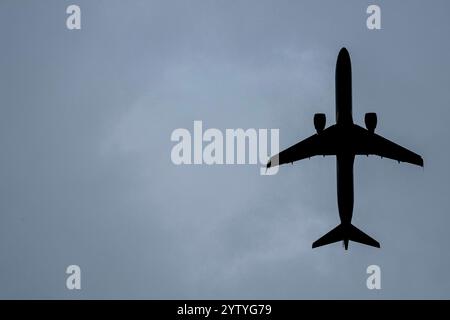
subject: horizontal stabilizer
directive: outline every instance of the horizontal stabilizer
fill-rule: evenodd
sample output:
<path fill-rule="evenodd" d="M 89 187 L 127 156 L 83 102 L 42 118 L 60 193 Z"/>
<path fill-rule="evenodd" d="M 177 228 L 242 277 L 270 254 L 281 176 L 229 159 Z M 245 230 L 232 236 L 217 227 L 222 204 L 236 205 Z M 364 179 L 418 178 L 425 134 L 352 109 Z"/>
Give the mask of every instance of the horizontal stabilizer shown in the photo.
<path fill-rule="evenodd" d="M 380 246 L 379 242 L 369 236 L 354 226 L 350 224 L 350 233 L 349 240 L 363 244 L 375 247 L 380 248 Z"/>
<path fill-rule="evenodd" d="M 342 241 L 344 238 L 342 230 L 342 225 L 338 225 L 337 227 L 333 229 L 329 232 L 313 243 L 312 248 L 314 248 L 326 245 L 340 241 Z"/>
<path fill-rule="evenodd" d="M 350 224 L 346 225 L 341 224 L 329 232 L 313 243 L 312 248 L 315 248 L 333 243 L 340 241 L 344 241 L 344 246 L 347 251 L 348 248 L 348 242 L 352 241 L 371 246 L 375 247 L 380 248 L 379 242 L 369 236 L 354 226 Z"/>

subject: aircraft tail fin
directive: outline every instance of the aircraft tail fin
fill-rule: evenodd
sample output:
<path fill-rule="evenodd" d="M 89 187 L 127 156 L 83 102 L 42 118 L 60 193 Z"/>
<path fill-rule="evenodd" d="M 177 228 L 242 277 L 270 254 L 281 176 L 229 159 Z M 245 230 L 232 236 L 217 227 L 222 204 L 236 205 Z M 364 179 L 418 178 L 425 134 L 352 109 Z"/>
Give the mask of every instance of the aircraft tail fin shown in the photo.
<path fill-rule="evenodd" d="M 356 242 L 367 245 L 375 247 L 380 248 L 380 244 L 374 239 L 369 236 L 354 226 L 350 224 L 346 225 L 340 224 L 329 232 L 316 241 L 312 244 L 312 248 L 315 248 L 333 243 L 340 241 L 343 241 L 344 243 L 345 250 L 348 250 L 348 244 L 350 240 Z"/>

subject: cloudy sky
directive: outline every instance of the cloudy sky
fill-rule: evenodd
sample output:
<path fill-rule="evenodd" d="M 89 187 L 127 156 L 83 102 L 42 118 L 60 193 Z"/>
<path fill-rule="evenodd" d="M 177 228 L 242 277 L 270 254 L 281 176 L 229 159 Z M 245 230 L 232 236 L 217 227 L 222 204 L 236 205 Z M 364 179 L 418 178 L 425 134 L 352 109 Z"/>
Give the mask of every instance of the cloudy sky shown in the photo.
<path fill-rule="evenodd" d="M 258 298 L 275 299 L 326 298 L 450 298 L 449 258 L 450 154 L 448 148 L 450 108 L 449 3 L 443 0 L 426 4 L 422 1 L 377 1 L 382 11 L 382 30 L 370 31 L 366 27 L 368 1 L 204 1 L 7 1 L 0 1 L 0 298 Z M 193 130 L 193 120 L 202 120 L 204 128 L 279 128 L 281 149 L 289 146 L 313 133 L 313 113 L 326 112 L 328 124 L 334 121 L 334 73 L 337 54 L 342 46 L 348 47 L 353 62 L 353 120 L 362 125 L 365 112 L 378 112 L 378 133 L 424 156 L 425 169 L 374 157 L 355 159 L 355 189 L 354 224 L 381 242 L 381 250 L 353 243 L 346 253 L 340 243 L 313 250 L 310 244 L 339 223 L 336 198 L 336 167 L 334 157 L 317 158 L 282 167 L 276 176 L 260 176 L 258 165 L 200 166 L 175 166 L 171 160 L 171 132 L 178 127 Z M 71 31 L 66 28 L 66 6 L 75 3 L 81 7 L 82 30 Z M 78 264 L 82 271 L 82 290 L 66 290 L 66 266 Z M 373 264 L 381 266 L 381 291 L 366 289 L 366 267 Z"/>

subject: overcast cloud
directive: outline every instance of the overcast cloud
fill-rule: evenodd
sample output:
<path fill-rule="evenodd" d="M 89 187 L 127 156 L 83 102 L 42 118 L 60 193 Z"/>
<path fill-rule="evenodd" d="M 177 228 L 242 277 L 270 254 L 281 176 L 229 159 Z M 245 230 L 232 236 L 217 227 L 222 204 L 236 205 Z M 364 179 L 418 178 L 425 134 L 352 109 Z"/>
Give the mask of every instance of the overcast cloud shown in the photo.
<path fill-rule="evenodd" d="M 449 258 L 450 154 L 448 148 L 450 108 L 449 5 L 448 1 L 377 1 L 382 11 L 382 31 L 369 31 L 366 27 L 366 9 L 371 1 L 75 1 L 82 9 L 82 30 L 67 31 L 65 9 L 73 1 L 0 1 L 0 151 L 0 298 L 376 298 L 450 298 Z M 353 72 L 353 117 L 361 125 L 365 112 L 378 112 L 378 133 L 424 156 L 425 169 L 374 157 L 356 158 L 354 224 L 381 242 L 381 250 L 352 243 L 346 253 L 340 243 L 313 250 L 310 244 L 338 224 L 335 158 L 317 158 L 282 167 L 276 176 L 259 176 L 259 166 L 176 166 L 170 160 L 172 130 L 179 128 L 193 129 L 193 120 L 202 120 L 204 128 L 280 128 L 280 148 L 285 148 L 314 133 L 313 113 L 326 112 L 328 125 L 334 122 L 334 76 L 337 53 L 343 45 L 351 52 Z M 82 291 L 67 291 L 65 268 L 72 263 L 82 267 Z M 366 289 L 366 268 L 375 263 L 382 269 L 382 290 Z"/>

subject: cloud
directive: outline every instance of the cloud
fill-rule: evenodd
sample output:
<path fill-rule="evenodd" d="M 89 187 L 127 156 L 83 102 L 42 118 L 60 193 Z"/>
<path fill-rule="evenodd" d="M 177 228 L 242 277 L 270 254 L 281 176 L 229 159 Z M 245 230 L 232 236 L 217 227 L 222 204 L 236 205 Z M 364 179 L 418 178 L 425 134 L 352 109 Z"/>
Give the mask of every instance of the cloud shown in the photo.
<path fill-rule="evenodd" d="M 366 34 L 363 8 L 357 0 L 344 6 L 330 1 L 326 4 L 261 1 L 231 5 L 227 3 L 137 2 L 135 6 L 109 2 L 82 2 L 83 29 L 77 35 L 58 29 L 57 9 L 39 9 L 43 18 L 34 30 L 20 24 L 21 4 L 14 5 L 2 22 L 16 27 L 8 30 L 6 58 L 0 59 L 4 71 L 0 79 L 6 89 L 2 97 L 3 113 L 0 140 L 4 153 L 0 168 L 1 208 L 2 215 L 0 251 L 6 262 L 0 277 L 2 297 L 75 297 L 64 288 L 66 265 L 79 263 L 83 274 L 81 298 L 311 298 L 448 297 L 449 287 L 442 277 L 450 264 L 441 247 L 448 242 L 447 222 L 448 154 L 443 148 L 449 130 L 445 124 L 449 66 L 444 43 L 435 35 L 434 28 L 449 29 L 446 19 L 411 26 L 410 17 L 419 18 L 421 9 L 391 20 L 389 32 Z M 336 55 L 342 44 L 349 47 L 353 60 L 355 120 L 360 124 L 365 111 L 378 112 L 380 133 L 425 155 L 425 171 L 373 158 L 358 158 L 355 164 L 355 224 L 383 244 L 379 251 L 352 243 L 349 251 L 344 253 L 339 244 L 311 251 L 311 243 L 338 224 L 334 158 L 317 158 L 282 167 L 276 176 L 259 176 L 259 166 L 175 166 L 170 159 L 170 135 L 175 128 L 192 128 L 193 120 L 202 120 L 205 128 L 280 128 L 280 148 L 288 147 L 313 133 L 312 114 L 325 111 L 328 125 L 334 121 L 334 71 Z M 373 263 L 382 266 L 382 291 L 377 293 L 365 289 L 366 267 Z M 435 53 L 407 37 L 399 30 L 420 35 L 425 47 L 444 46 Z M 403 5 L 383 4 L 383 16 L 405 11 Z M 443 12 L 442 5 L 436 5 L 429 16 Z"/>

